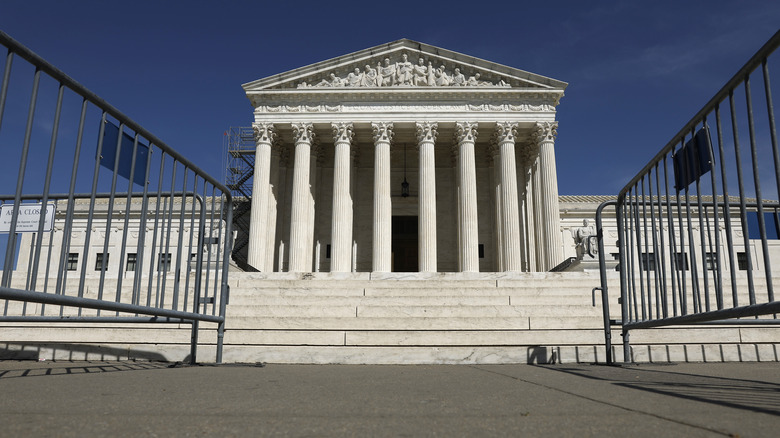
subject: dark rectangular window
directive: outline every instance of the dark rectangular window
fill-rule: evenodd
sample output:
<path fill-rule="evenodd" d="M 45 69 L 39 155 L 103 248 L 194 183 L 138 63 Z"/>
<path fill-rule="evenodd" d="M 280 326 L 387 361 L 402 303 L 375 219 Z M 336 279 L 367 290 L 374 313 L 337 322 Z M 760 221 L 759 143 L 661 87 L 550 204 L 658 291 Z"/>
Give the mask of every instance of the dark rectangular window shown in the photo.
<path fill-rule="evenodd" d="M 640 253 L 640 265 L 642 270 L 649 271 L 653 271 L 656 269 L 655 254 L 653 253 Z"/>
<path fill-rule="evenodd" d="M 688 260 L 687 253 L 681 252 L 677 252 L 679 253 L 675 253 L 675 263 L 676 269 L 681 271 L 685 271 L 689 270 L 689 264 Z"/>
<path fill-rule="evenodd" d="M 130 272 L 134 272 L 136 270 L 137 260 L 137 253 L 127 253 L 126 271 Z"/>
<path fill-rule="evenodd" d="M 108 266 L 109 258 L 110 254 L 106 253 L 98 253 L 96 257 L 95 270 L 95 271 L 108 270 Z M 105 264 L 105 267 L 102 266 Z"/>
<path fill-rule="evenodd" d="M 166 271 L 170 271 L 171 265 L 171 253 L 160 253 L 158 256 L 158 260 L 157 271 L 160 272 Z"/>
<path fill-rule="evenodd" d="M 76 271 L 77 269 L 79 254 L 77 253 L 70 253 L 68 254 L 67 263 L 67 270 L 70 271 Z"/>
<path fill-rule="evenodd" d="M 738 252 L 737 255 L 738 269 L 741 270 L 748 270 L 748 263 L 747 254 L 744 252 Z"/>
<path fill-rule="evenodd" d="M 706 269 L 709 270 L 716 270 L 717 266 L 717 253 L 709 252 L 705 254 L 705 261 Z"/>
<path fill-rule="evenodd" d="M 330 259 L 331 257 L 331 246 L 332 245 L 328 244 L 326 246 L 326 259 Z"/>
<path fill-rule="evenodd" d="M 484 244 L 478 244 L 478 254 L 479 258 L 483 258 L 485 257 Z"/>

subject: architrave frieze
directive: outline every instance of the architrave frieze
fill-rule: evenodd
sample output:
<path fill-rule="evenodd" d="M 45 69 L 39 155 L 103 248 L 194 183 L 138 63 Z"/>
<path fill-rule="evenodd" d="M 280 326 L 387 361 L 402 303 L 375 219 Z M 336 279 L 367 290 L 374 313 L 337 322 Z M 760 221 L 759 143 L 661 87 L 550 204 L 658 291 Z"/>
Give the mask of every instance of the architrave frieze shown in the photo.
<path fill-rule="evenodd" d="M 490 92 L 462 89 L 456 92 L 436 90 L 393 90 L 381 92 L 368 92 L 361 90 L 345 90 L 338 93 L 326 90 L 307 90 L 278 91 L 258 93 L 250 96 L 256 105 L 254 113 L 256 121 L 284 122 L 298 120 L 321 121 L 335 119 L 347 121 L 416 121 L 427 118 L 444 121 L 460 119 L 467 115 L 477 121 L 515 120 L 520 121 L 532 120 L 553 121 L 558 103 L 563 94 L 563 90 L 531 90 L 507 89 Z"/>

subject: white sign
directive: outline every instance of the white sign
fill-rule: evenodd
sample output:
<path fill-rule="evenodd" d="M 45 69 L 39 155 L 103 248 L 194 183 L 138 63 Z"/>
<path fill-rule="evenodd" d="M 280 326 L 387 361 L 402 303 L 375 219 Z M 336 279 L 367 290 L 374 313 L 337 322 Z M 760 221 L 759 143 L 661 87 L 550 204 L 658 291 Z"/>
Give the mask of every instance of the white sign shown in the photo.
<path fill-rule="evenodd" d="M 26 204 L 24 203 L 20 205 L 15 230 L 17 233 L 24 232 L 37 232 L 39 228 L 39 224 L 42 206 L 42 204 Z M 4 204 L 0 209 L 0 233 L 9 233 L 13 217 L 14 204 Z M 55 210 L 54 204 L 47 204 L 45 214 L 43 232 L 52 232 Z"/>

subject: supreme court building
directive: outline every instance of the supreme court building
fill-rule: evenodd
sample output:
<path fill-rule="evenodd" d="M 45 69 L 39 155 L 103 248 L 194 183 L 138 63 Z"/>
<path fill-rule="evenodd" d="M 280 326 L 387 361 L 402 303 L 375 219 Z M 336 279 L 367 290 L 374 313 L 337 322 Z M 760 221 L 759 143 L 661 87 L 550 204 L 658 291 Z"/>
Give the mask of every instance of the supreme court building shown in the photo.
<path fill-rule="evenodd" d="M 244 84 L 244 89 L 254 108 L 255 156 L 247 263 L 260 272 L 493 272 L 548 271 L 564 260 L 554 146 L 557 126 L 556 110 L 567 83 L 414 41 L 403 39 Z"/>

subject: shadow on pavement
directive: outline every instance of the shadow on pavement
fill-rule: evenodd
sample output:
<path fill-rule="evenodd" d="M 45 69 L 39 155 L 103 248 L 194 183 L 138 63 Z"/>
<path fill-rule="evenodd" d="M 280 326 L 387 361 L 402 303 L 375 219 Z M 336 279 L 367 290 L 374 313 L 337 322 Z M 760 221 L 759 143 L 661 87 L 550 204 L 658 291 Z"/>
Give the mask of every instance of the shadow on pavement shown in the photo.
<path fill-rule="evenodd" d="M 586 368 L 553 366 L 543 368 L 553 371 L 561 372 L 586 378 L 604 381 L 618 386 L 701 402 L 773 415 L 780 416 L 780 384 L 754 380 L 702 375 L 654 369 L 644 369 L 638 366 L 626 367 L 593 366 Z"/>
<path fill-rule="evenodd" d="M 73 362 L 67 361 L 61 362 L 51 361 L 37 362 L 8 360 L 0 362 L 0 380 L 12 378 L 66 375 L 78 375 L 156 369 L 170 368 L 174 364 L 159 362 L 107 362 L 103 361 L 97 362 Z"/>

